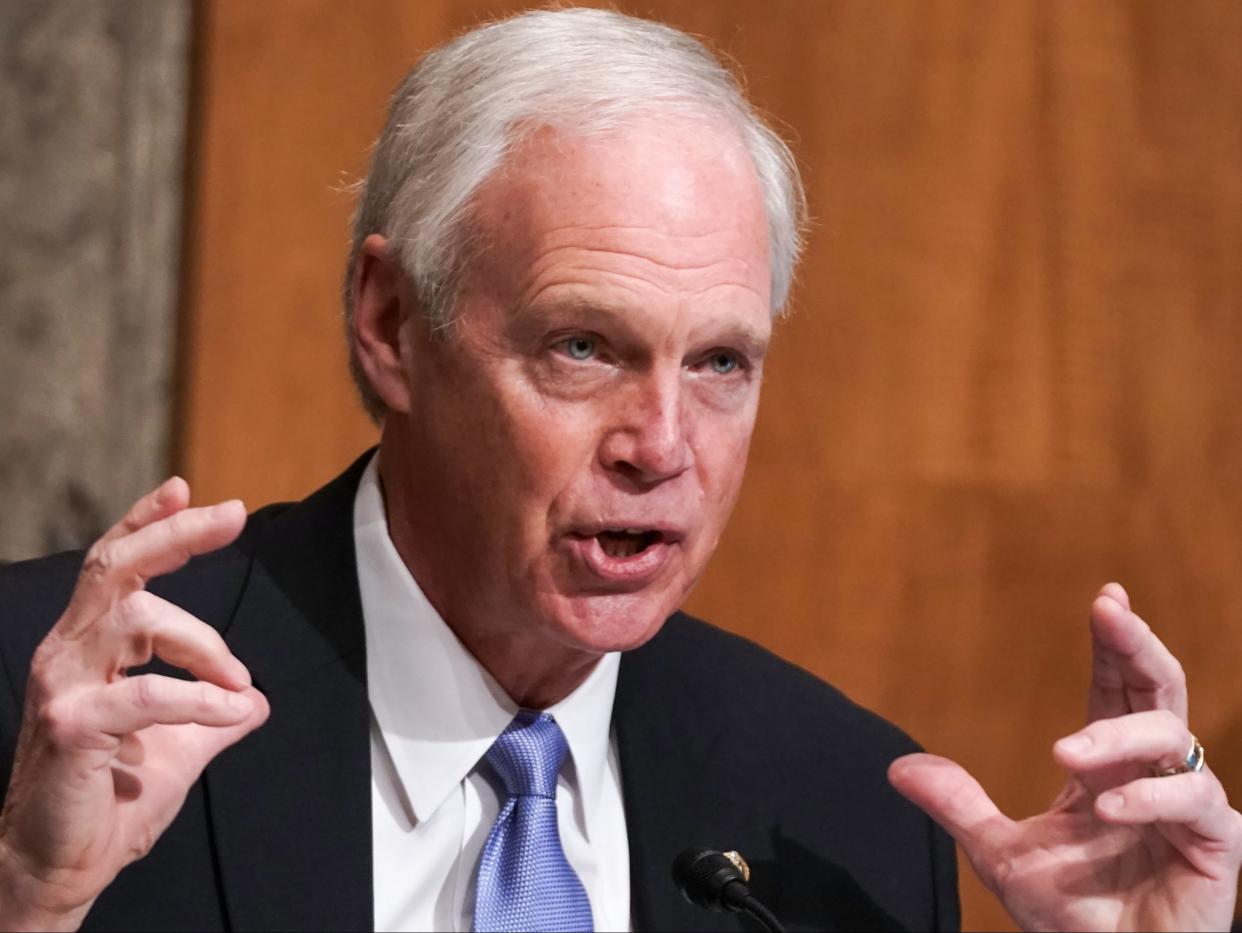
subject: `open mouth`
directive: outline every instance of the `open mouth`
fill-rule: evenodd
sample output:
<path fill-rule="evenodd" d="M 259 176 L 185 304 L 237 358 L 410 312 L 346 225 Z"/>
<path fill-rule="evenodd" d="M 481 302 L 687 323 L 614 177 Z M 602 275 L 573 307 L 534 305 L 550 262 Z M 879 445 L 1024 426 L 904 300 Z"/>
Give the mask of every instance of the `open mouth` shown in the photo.
<path fill-rule="evenodd" d="M 608 529 L 594 535 L 604 553 L 611 558 L 627 558 L 637 556 L 662 540 L 663 536 L 659 531 L 634 529 Z"/>
<path fill-rule="evenodd" d="M 610 526 L 580 527 L 567 535 L 566 539 L 576 567 L 586 574 L 583 578 L 589 586 L 604 585 L 619 592 L 635 592 L 650 584 L 675 565 L 675 559 L 686 535 L 677 528 L 619 524 Z"/>

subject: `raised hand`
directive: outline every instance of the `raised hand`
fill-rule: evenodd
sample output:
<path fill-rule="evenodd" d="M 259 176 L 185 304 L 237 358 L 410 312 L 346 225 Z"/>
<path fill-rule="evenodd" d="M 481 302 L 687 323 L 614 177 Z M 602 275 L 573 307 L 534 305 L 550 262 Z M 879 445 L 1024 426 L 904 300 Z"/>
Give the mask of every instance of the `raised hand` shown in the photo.
<path fill-rule="evenodd" d="M 34 655 L 9 789 L 0 816 L 0 928 L 77 929 L 94 900 L 124 866 L 146 854 L 177 813 L 189 789 L 212 757 L 263 723 L 270 712 L 265 698 L 251 686 L 249 673 L 213 628 L 143 589 L 148 579 L 180 568 L 193 556 L 220 548 L 237 537 L 245 521 L 244 507 L 235 501 L 204 508 L 188 508 L 189 488 L 175 477 L 144 498 L 89 551 L 68 607 Z M 127 669 L 148 663 L 154 656 L 192 673 L 197 682 L 156 675 L 126 676 Z"/>
<path fill-rule="evenodd" d="M 893 785 L 952 833 L 984 883 L 996 894 L 1019 925 L 1025 930 L 1228 930 L 1233 916 L 1242 850 L 1242 816 L 1230 807 L 1222 786 L 1210 770 L 1157 777 L 1157 773 L 1182 764 L 1191 748 L 1185 680 L 1180 666 L 1143 620 L 1132 612 L 1124 589 L 1109 583 L 1092 606 L 1093 672 L 1086 728 L 1055 743 L 1053 757 L 1070 773 L 1067 785 L 1046 813 L 1018 822 L 1001 813 L 977 782 L 957 764 L 931 755 L 909 755 L 894 762 L 889 773 Z"/>

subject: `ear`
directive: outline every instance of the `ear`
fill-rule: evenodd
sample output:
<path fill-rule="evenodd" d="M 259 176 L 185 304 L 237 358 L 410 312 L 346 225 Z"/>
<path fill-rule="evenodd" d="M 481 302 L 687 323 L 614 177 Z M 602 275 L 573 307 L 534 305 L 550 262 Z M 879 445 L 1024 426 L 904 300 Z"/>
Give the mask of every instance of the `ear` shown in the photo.
<path fill-rule="evenodd" d="M 372 233 L 362 244 L 355 266 L 353 282 L 354 307 L 351 337 L 359 364 L 369 383 L 390 411 L 409 412 L 410 392 L 405 370 L 408 345 L 403 342 L 402 327 L 412 309 L 403 306 L 408 300 L 409 291 L 404 286 L 404 276 L 396 256 L 391 254 L 386 237 Z"/>

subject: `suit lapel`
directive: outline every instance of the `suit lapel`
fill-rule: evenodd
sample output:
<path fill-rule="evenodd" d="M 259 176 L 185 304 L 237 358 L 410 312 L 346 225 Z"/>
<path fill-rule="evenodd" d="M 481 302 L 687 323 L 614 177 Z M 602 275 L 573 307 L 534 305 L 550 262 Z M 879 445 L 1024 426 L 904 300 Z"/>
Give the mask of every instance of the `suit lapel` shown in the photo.
<path fill-rule="evenodd" d="M 372 929 L 373 917 L 369 726 L 364 634 L 353 546 L 352 507 L 365 456 L 341 477 L 305 501 L 276 516 L 257 547 L 249 576 L 225 638 L 236 655 L 250 667 L 256 686 L 267 695 L 273 714 L 261 729 L 217 758 L 205 772 L 205 784 L 227 914 L 234 929 Z"/>
<path fill-rule="evenodd" d="M 204 784 L 227 913 L 232 929 L 373 929 L 369 700 L 367 696 L 365 641 L 353 543 L 352 513 L 357 484 L 369 453 L 329 486 L 275 517 L 256 548 L 250 572 L 225 637 L 271 703 L 272 717 L 259 731 L 220 755 L 206 768 Z M 714 914 L 685 902 L 671 879 L 671 865 L 678 852 L 691 845 L 737 846 L 750 853 L 762 847 L 743 790 L 733 786 L 720 751 L 728 742 L 721 723 L 678 688 L 678 667 L 695 660 L 681 657 L 675 616 L 653 641 L 622 658 L 613 717 L 620 759 L 630 854 L 633 923 L 636 929 L 741 930 L 738 917 Z"/>
<path fill-rule="evenodd" d="M 668 676 L 667 646 L 678 619 L 673 617 L 658 636 L 643 647 L 622 656 L 613 719 L 619 755 L 630 855 L 632 922 L 635 930 L 672 930 L 703 931 L 740 929 L 736 916 L 716 914 L 686 902 L 672 880 L 671 868 L 676 855 L 689 846 L 747 846 L 744 839 L 721 840 L 737 807 L 717 793 L 720 783 L 713 767 L 716 744 L 724 738 L 717 729 L 703 730 L 714 718 L 697 714 L 692 699 L 677 692 Z"/>

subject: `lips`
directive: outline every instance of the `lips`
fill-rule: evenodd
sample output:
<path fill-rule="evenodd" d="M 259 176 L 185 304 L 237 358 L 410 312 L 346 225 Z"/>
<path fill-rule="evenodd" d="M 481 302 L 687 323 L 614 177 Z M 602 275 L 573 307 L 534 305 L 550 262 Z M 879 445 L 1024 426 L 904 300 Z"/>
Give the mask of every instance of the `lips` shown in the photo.
<path fill-rule="evenodd" d="M 637 530 L 621 529 L 603 531 L 595 535 L 606 555 L 613 558 L 627 558 L 636 556 L 648 548 L 661 542 L 663 535 L 657 530 Z"/>
<path fill-rule="evenodd" d="M 668 564 L 685 535 L 673 528 L 625 524 L 616 524 L 575 530 L 566 536 L 577 566 L 587 577 L 598 583 L 603 583 L 629 590 L 641 588 L 654 580 Z"/>

